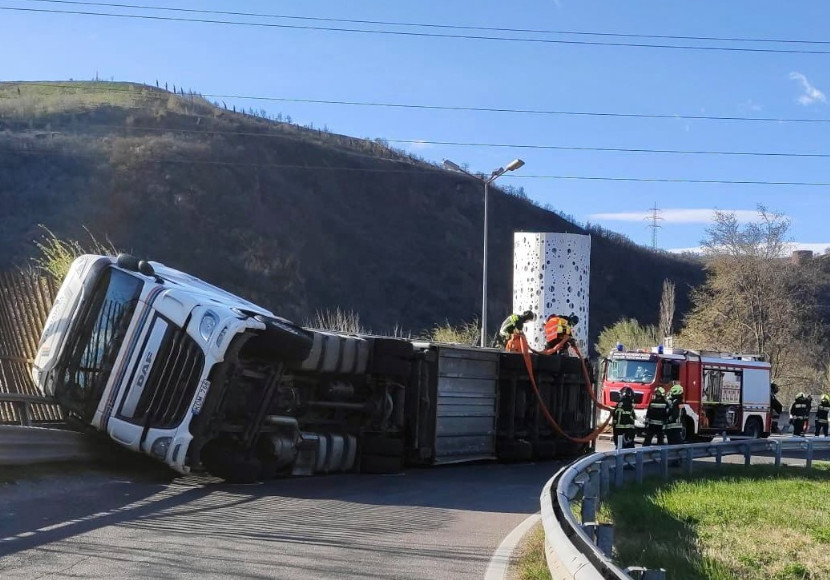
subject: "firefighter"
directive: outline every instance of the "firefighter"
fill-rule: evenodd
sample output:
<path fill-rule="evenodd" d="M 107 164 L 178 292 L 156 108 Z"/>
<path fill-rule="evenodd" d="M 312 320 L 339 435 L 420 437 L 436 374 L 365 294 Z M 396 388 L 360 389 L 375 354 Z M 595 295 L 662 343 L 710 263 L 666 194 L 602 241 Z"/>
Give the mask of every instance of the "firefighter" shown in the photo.
<path fill-rule="evenodd" d="M 522 333 L 524 323 L 535 320 L 535 315 L 531 310 L 526 310 L 520 314 L 514 313 L 508 316 L 503 322 L 499 331 L 499 336 L 502 345 L 506 345 L 512 339 L 514 335 Z"/>
<path fill-rule="evenodd" d="M 809 416 L 808 403 L 805 393 L 799 392 L 790 408 L 790 422 L 793 426 L 793 434 L 796 436 L 801 436 L 805 428 L 805 424 L 808 420 Z"/>
<path fill-rule="evenodd" d="M 668 404 L 665 398 L 665 390 L 661 387 L 657 387 L 648 406 L 645 419 L 646 427 L 646 431 L 643 446 L 650 446 L 652 441 L 656 435 L 658 445 L 664 445 L 664 427 L 666 422 L 668 409 Z"/>
<path fill-rule="evenodd" d="M 566 316 L 551 314 L 546 319 L 544 328 L 546 343 L 545 349 L 550 349 L 563 341 L 568 341 L 572 335 L 572 326 L 576 325 L 580 319 L 575 315 Z"/>
<path fill-rule="evenodd" d="M 681 444 L 683 440 L 682 434 L 683 422 L 685 418 L 685 409 L 683 409 L 683 386 L 675 379 L 669 393 L 669 405 L 667 422 L 665 429 L 667 441 L 668 445 L 674 445 Z"/>
<path fill-rule="evenodd" d="M 779 424 L 779 419 L 780 415 L 783 411 L 783 406 L 777 397 L 779 389 L 775 383 L 771 383 L 770 388 L 770 405 L 772 412 L 772 433 L 780 433 Z"/>
<path fill-rule="evenodd" d="M 635 416 L 633 404 L 634 394 L 632 388 L 625 386 L 620 391 L 620 398 L 613 412 L 613 435 L 615 446 L 619 447 L 620 437 L 622 437 L 622 448 L 633 448 L 635 445 L 634 439 L 635 433 Z"/>
<path fill-rule="evenodd" d="M 830 395 L 826 394 L 823 394 L 817 407 L 815 423 L 815 436 L 819 436 L 821 431 L 826 438 L 828 435 L 828 416 L 830 413 Z"/>

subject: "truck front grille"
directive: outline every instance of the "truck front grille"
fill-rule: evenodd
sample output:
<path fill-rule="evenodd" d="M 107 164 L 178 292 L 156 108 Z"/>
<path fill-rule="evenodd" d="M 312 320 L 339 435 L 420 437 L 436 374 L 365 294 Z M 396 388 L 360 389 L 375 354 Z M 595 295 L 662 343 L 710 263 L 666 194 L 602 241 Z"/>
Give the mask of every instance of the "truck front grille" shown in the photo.
<path fill-rule="evenodd" d="M 198 385 L 200 376 L 204 366 L 204 353 L 198 345 L 184 330 L 171 325 L 166 332 L 156 360 L 138 405 L 135 417 L 145 422 L 148 426 L 156 428 L 173 428 L 181 422 L 189 408 Z"/>

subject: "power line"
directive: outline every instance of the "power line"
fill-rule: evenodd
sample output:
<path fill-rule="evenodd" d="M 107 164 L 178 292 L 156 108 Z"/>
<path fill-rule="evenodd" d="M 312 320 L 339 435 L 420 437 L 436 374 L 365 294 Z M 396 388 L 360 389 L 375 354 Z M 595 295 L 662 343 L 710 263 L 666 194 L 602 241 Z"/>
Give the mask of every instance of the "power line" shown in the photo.
<path fill-rule="evenodd" d="M 620 112 L 527 109 L 521 108 L 436 105 L 409 103 L 399 103 L 280 97 L 248 95 L 197 93 L 196 96 L 214 99 L 231 99 L 276 102 L 391 108 L 502 113 L 561 116 L 578 116 L 647 119 L 682 120 L 730 121 L 741 122 L 802 123 L 830 124 L 830 119 L 769 117 L 724 116 L 708 115 L 630 113 Z M 36 82 L 36 86 L 47 86 L 56 88 L 116 92 L 136 92 L 133 88 L 91 86 L 87 87 L 69 83 L 58 83 Z M 165 92 L 162 96 L 167 97 L 170 93 Z"/>
<path fill-rule="evenodd" d="M 128 14 L 79 10 L 61 10 L 0 6 L 0 10 L 47 14 L 62 14 L 159 21 L 199 23 L 281 29 L 308 30 L 393 36 L 515 42 L 556 45 L 602 46 L 685 50 L 757 53 L 808 54 L 830 54 L 827 50 L 785 49 L 723 46 L 700 46 L 645 43 L 592 41 L 476 35 L 468 34 L 443 34 L 424 32 L 389 30 L 371 30 L 342 27 L 235 21 L 204 18 L 190 18 L 141 14 Z"/>
<path fill-rule="evenodd" d="M 652 154 L 688 155 L 737 156 L 795 158 L 830 158 L 830 153 L 807 153 L 785 152 L 705 150 L 688 150 L 587 146 L 547 145 L 512 143 L 496 143 L 445 141 L 417 139 L 393 139 L 385 138 L 381 140 L 387 143 L 465 147 L 501 148 L 537 150 L 598 152 Z M 90 124 L 84 126 L 91 128 L 131 131 L 144 131 L 164 133 L 178 133 L 200 135 L 225 135 L 285 139 L 292 139 L 296 136 L 277 133 L 220 129 L 191 129 L 179 127 L 159 127 L 113 124 Z M 367 141 L 366 139 L 347 136 L 343 136 L 344 140 Z"/>
<path fill-rule="evenodd" d="M 462 179 L 474 179 L 447 172 L 437 167 L 410 164 L 408 168 L 371 168 L 286 164 L 213 160 L 156 158 L 157 159 L 143 159 L 142 162 L 161 164 L 206 165 L 236 167 L 300 170 L 376 173 L 410 173 L 414 170 L 441 172 Z M 830 182 L 776 181 L 749 180 L 705 179 L 668 178 L 567 175 L 541 175 L 507 174 L 503 178 L 524 179 L 575 180 L 619 182 L 662 183 L 681 184 L 715 184 L 738 185 L 830 187 Z M 0 152 L 33 155 L 75 157 L 84 155 L 76 152 L 68 153 L 59 151 L 6 148 L 0 150 Z M 382 161 L 406 163 L 402 161 L 378 159 Z"/>
<path fill-rule="evenodd" d="M 728 37 L 672 35 L 662 35 L 563 30 L 517 28 L 442 24 L 434 23 L 388 21 L 303 16 L 265 13 L 199 9 L 101 2 L 87 2 L 71 0 L 23 0 L 30 2 L 88 6 L 135 9 L 197 14 L 208 14 L 322 22 L 331 22 L 388 26 L 399 26 L 459 30 L 468 30 L 519 33 L 571 35 L 628 38 L 730 42 L 777 43 L 802 44 L 816 44 L 823 45 L 830 44 L 830 41 L 795 39 Z"/>

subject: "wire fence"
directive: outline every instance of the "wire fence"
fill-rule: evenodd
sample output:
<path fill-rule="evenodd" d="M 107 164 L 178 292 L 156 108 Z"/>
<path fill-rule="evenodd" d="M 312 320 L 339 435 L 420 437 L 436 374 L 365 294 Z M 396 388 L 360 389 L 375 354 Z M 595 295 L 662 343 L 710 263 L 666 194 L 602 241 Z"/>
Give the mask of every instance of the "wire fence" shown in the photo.
<path fill-rule="evenodd" d="M 55 281 L 32 272 L 0 272 L 0 394 L 42 395 L 30 376 L 31 365 L 36 354 L 41 331 L 45 324 L 58 287 Z M 64 419 L 61 411 L 56 405 L 39 403 L 32 405 L 29 411 L 30 419 L 35 422 L 55 422 Z M 0 424 L 21 423 L 27 419 L 21 413 L 19 406 L 0 399 Z"/>

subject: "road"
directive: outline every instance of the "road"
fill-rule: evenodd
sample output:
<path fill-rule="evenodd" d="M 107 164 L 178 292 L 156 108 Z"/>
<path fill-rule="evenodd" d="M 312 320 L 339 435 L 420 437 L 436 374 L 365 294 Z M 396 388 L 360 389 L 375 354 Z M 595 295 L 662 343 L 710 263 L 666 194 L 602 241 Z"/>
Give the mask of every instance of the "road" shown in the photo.
<path fill-rule="evenodd" d="M 275 481 L 251 486 L 235 486 L 197 477 L 175 479 L 142 459 L 139 467 L 109 466 L 105 469 L 23 477 L 12 483 L 0 484 L 0 575 L 3 579 L 116 578 L 346 578 L 423 578 L 482 579 L 491 555 L 503 538 L 529 515 L 538 511 L 541 488 L 558 467 L 557 463 L 506 465 L 486 464 L 410 470 L 397 476 L 341 475 Z"/>

